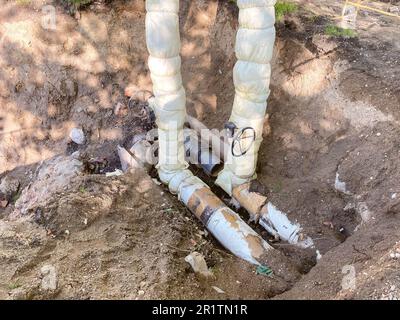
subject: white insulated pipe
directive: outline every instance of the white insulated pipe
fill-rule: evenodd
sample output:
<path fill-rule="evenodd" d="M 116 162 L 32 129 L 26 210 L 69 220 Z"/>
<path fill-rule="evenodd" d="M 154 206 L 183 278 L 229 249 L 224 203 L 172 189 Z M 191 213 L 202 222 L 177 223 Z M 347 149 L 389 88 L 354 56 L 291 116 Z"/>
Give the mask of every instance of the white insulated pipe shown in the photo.
<path fill-rule="evenodd" d="M 191 171 L 186 169 L 175 173 L 169 177 L 168 187 L 171 193 L 178 195 L 179 200 L 183 202 L 188 209 L 199 219 L 210 232 L 222 245 L 236 256 L 256 265 L 266 265 L 287 271 L 290 266 L 285 257 L 278 251 L 272 247 L 263 239 L 232 210 L 223 203 L 209 188 L 203 181 L 193 175 Z M 132 154 L 139 162 L 134 162 L 134 169 L 139 163 L 143 168 L 145 161 L 152 151 L 152 147 L 142 135 L 135 143 L 130 150 Z M 120 150 L 125 150 L 127 157 L 131 154 L 121 147 Z M 124 159 L 129 166 L 131 161 Z"/>
<path fill-rule="evenodd" d="M 283 255 L 272 247 L 264 240 L 235 213 L 229 208 L 210 190 L 206 184 L 187 170 L 188 164 L 185 160 L 184 139 L 184 132 L 183 127 L 186 115 L 186 95 L 182 84 L 181 69 L 179 25 L 179 0 L 146 0 L 146 35 L 147 45 L 150 56 L 148 61 L 153 85 L 154 98 L 151 103 L 155 113 L 158 128 L 159 160 L 157 167 L 161 181 L 168 186 L 171 193 L 177 194 L 179 198 L 203 223 L 214 237 L 225 247 L 237 256 L 251 263 L 258 265 L 269 265 L 286 278 L 296 273 Z M 134 145 L 130 151 L 135 152 Z M 141 146 L 138 150 L 144 151 Z"/>
<path fill-rule="evenodd" d="M 179 0 L 146 0 L 146 38 L 148 50 L 150 55 L 148 63 L 153 84 L 154 102 L 154 110 L 158 128 L 159 150 L 159 161 L 157 166 L 160 178 L 164 183 L 168 184 L 170 179 L 177 173 L 186 169 L 188 165 L 185 159 L 183 126 L 185 121 L 186 111 L 186 95 L 182 83 L 180 50 L 181 46 L 179 30 Z"/>
<path fill-rule="evenodd" d="M 229 153 L 224 168 L 219 175 L 216 183 L 230 195 L 232 195 L 233 188 L 256 178 L 255 171 L 260 145 L 262 141 L 263 124 L 266 112 L 267 102 L 270 92 L 269 88 L 270 84 L 271 70 L 270 62 L 272 58 L 275 39 L 275 0 L 236 0 L 239 8 L 239 29 L 237 33 L 235 49 L 237 60 L 233 74 L 235 89 L 235 96 L 231 116 L 229 121 L 235 124 L 238 129 L 252 127 L 255 132 L 255 140 L 249 151 L 244 155 L 236 157 Z"/>
<path fill-rule="evenodd" d="M 260 257 L 265 255 L 266 251 L 275 251 L 257 233 L 241 220 L 239 216 L 221 202 L 208 188 L 205 183 L 196 177 L 187 169 L 188 164 L 185 160 L 184 135 L 183 127 L 186 115 L 186 95 L 182 84 L 181 69 L 179 25 L 179 0 L 146 0 L 146 33 L 147 46 L 150 54 L 148 63 L 153 83 L 154 98 L 151 103 L 155 113 L 158 127 L 159 151 L 158 171 L 161 181 L 169 186 L 171 192 L 178 195 L 185 204 L 206 226 L 210 231 L 225 247 L 238 256 L 252 263 L 260 264 Z M 238 61 L 234 70 L 234 80 L 236 92 L 232 113 L 230 120 L 239 128 L 250 127 L 255 130 L 256 140 L 248 154 L 234 158 L 229 152 L 224 167 L 216 182 L 231 196 L 235 188 L 255 178 L 254 174 L 258 151 L 262 138 L 262 130 L 266 107 L 266 101 L 269 95 L 270 63 L 275 36 L 274 21 L 274 0 L 237 0 L 240 9 L 239 22 L 240 27 L 237 35 L 236 50 Z M 289 231 L 288 239 L 294 236 Z M 215 145 L 223 146 L 218 140 Z M 265 220 L 265 227 L 269 226 Z"/>

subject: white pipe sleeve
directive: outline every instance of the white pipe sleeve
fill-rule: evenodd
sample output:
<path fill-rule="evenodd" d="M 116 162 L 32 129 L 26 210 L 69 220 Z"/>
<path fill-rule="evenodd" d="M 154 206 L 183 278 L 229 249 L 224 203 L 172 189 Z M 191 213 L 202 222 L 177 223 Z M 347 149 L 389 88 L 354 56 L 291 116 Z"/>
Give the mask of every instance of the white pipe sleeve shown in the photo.
<path fill-rule="evenodd" d="M 150 54 L 148 63 L 153 84 L 153 91 L 155 96 L 154 103 L 154 108 L 159 134 L 159 162 L 157 167 L 159 171 L 160 177 L 167 185 L 174 174 L 187 168 L 188 164 L 185 160 L 183 127 L 186 114 L 186 95 L 182 83 L 180 49 L 181 47 L 179 29 L 179 0 L 146 0 L 146 38 L 148 50 Z"/>
<path fill-rule="evenodd" d="M 237 33 L 235 51 L 238 60 L 234 68 L 235 97 L 231 116 L 229 121 L 234 123 L 238 129 L 249 127 L 255 129 L 256 141 L 244 156 L 235 157 L 229 152 L 224 168 L 219 175 L 216 183 L 225 190 L 228 194 L 232 195 L 232 188 L 254 179 L 259 149 L 262 141 L 263 124 L 267 106 L 267 100 L 269 96 L 269 91 L 271 72 L 271 62 L 275 38 L 275 0 L 238 0 L 239 14 L 239 29 Z"/>

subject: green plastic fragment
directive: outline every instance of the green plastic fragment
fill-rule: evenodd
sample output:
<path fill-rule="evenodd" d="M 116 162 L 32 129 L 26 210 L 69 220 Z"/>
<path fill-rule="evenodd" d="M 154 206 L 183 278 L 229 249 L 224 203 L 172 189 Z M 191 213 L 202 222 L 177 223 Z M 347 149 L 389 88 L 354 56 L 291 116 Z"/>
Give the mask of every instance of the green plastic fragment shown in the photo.
<path fill-rule="evenodd" d="M 273 272 L 269 267 L 260 265 L 261 266 L 258 266 L 256 270 L 256 274 L 262 275 L 270 277 L 272 277 L 273 273 Z"/>

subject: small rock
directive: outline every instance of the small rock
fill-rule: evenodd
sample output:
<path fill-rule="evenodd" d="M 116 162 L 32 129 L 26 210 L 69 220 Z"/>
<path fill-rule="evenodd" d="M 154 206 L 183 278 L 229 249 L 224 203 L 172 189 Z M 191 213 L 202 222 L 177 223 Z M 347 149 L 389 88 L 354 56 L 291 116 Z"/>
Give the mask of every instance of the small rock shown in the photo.
<path fill-rule="evenodd" d="M 45 265 L 41 268 L 40 272 L 42 277 L 41 286 L 42 290 L 53 290 L 53 291 L 57 289 L 58 282 L 57 279 L 57 273 L 55 267 L 52 265 Z"/>
<path fill-rule="evenodd" d="M 350 202 L 348 203 L 347 203 L 343 210 L 346 211 L 344 212 L 354 211 L 356 207 L 354 203 Z"/>
<path fill-rule="evenodd" d="M 142 290 L 139 290 L 138 293 L 139 296 L 142 296 L 146 293 Z"/>
<path fill-rule="evenodd" d="M 8 177 L 10 176 L 6 176 L 1 180 L 0 187 L 0 193 L 4 194 L 5 196 L 9 197 L 18 192 L 19 187 L 20 185 L 19 181 L 13 178 Z"/>
<path fill-rule="evenodd" d="M 339 173 L 337 172 L 336 174 L 334 186 L 336 190 L 345 194 L 349 195 L 352 193 L 348 191 L 346 187 L 346 183 L 340 180 L 339 177 Z"/>
<path fill-rule="evenodd" d="M 85 143 L 85 136 L 83 130 L 78 128 L 73 128 L 71 131 L 69 136 L 72 141 L 77 144 L 81 145 Z"/>
<path fill-rule="evenodd" d="M 365 202 L 361 202 L 357 204 L 356 208 L 356 212 L 361 216 L 362 220 L 364 223 L 368 223 L 372 218 L 373 220 L 372 213 Z"/>
<path fill-rule="evenodd" d="M 205 277 L 208 277 L 213 276 L 212 272 L 209 270 L 206 262 L 203 255 L 197 252 L 192 252 L 192 253 L 185 257 L 185 261 L 189 263 L 194 271 L 196 273 L 201 275 Z"/>
<path fill-rule="evenodd" d="M 106 173 L 106 177 L 111 177 L 120 176 L 124 174 L 123 171 L 119 170 L 121 169 L 117 169 L 113 172 L 108 172 Z"/>
<path fill-rule="evenodd" d="M 392 259 L 396 259 L 396 260 L 400 259 L 400 253 L 391 253 L 390 256 Z"/>
<path fill-rule="evenodd" d="M 212 287 L 216 292 L 220 294 L 224 294 L 225 292 L 221 289 L 219 287 L 213 286 Z"/>

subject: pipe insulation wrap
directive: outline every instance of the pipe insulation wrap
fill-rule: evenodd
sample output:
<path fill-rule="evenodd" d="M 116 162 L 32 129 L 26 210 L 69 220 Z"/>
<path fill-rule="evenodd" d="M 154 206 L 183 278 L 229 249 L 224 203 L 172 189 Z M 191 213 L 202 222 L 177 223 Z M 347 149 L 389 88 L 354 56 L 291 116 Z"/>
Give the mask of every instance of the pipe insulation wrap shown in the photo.
<path fill-rule="evenodd" d="M 181 45 L 179 30 L 179 0 L 146 0 L 146 39 L 148 50 L 150 54 L 148 61 L 151 77 L 153 83 L 154 101 L 153 105 L 157 123 L 159 136 L 159 157 L 158 168 L 161 180 L 165 183 L 168 184 L 175 174 L 189 167 L 185 159 L 183 126 L 185 121 L 186 113 L 186 94 L 182 84 L 180 51 Z"/>
<path fill-rule="evenodd" d="M 275 0 L 238 0 L 237 4 L 239 8 L 239 29 L 237 33 L 235 49 L 237 60 L 233 74 L 235 89 L 235 97 L 231 116 L 229 121 L 235 124 L 238 129 L 252 127 L 255 131 L 256 136 L 254 144 L 246 154 L 235 158 L 230 152 L 224 168 L 220 173 L 216 183 L 231 196 L 233 188 L 256 178 L 255 172 L 259 150 L 262 140 L 263 125 L 267 107 L 267 102 L 270 92 L 269 88 L 270 84 L 271 70 L 270 62 L 272 58 L 275 39 Z"/>

